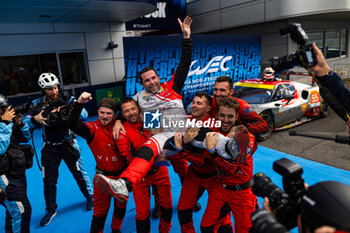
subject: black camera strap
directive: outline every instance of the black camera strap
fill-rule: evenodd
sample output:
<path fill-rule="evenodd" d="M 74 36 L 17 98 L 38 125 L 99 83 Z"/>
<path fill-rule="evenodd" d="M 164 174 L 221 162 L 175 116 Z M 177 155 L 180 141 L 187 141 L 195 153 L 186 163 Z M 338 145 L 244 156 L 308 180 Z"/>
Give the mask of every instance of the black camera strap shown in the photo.
<path fill-rule="evenodd" d="M 30 130 L 32 142 L 34 152 L 37 164 L 40 171 L 42 171 L 42 168 L 40 163 L 38 157 L 36 150 L 36 148 L 34 144 L 34 141 L 33 132 L 35 128 Z"/>

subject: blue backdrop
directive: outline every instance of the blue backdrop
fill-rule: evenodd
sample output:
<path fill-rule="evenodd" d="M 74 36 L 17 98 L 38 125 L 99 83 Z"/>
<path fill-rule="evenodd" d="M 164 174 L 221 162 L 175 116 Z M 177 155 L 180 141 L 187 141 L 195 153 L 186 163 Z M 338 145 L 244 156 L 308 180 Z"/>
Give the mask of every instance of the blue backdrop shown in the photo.
<path fill-rule="evenodd" d="M 190 103 L 196 92 L 203 91 L 212 94 L 213 85 L 216 78 L 225 75 L 230 76 L 234 82 L 250 78 L 260 78 L 261 42 L 260 37 L 252 36 L 210 35 L 193 35 L 194 48 L 191 68 L 184 86 L 182 95 L 185 106 Z M 149 66 L 153 67 L 157 72 L 160 77 L 160 81 L 163 82 L 171 78 L 180 59 L 181 53 L 181 36 L 149 36 L 151 37 L 133 38 L 124 38 L 125 74 L 126 74 L 125 93 L 128 96 L 132 96 L 143 89 L 139 81 L 138 74 L 144 67 Z"/>

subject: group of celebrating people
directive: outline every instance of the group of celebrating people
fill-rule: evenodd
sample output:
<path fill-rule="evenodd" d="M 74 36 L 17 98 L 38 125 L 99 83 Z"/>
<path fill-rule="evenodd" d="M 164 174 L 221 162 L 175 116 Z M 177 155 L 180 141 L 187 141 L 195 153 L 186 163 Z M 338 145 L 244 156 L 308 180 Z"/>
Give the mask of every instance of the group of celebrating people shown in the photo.
<path fill-rule="evenodd" d="M 243 100 L 232 97 L 233 91 L 232 79 L 227 76 L 217 77 L 213 89 L 214 98 L 203 92 L 196 93 L 191 104 L 191 115 L 187 116 L 183 106 L 181 92 L 190 68 L 192 55 L 191 18 L 187 17 L 182 21 L 178 20 L 183 34 L 181 58 L 174 74 L 170 80 L 161 84 L 156 71 L 150 67 L 144 68 L 140 73 L 141 83 L 144 89 L 132 98 L 125 97 L 120 104 L 120 114 L 116 117 L 117 105 L 112 98 L 103 98 L 98 104 L 98 117 L 97 121 L 83 122 L 87 115 L 83 105 L 92 100 L 92 95 L 84 91 L 77 100 L 72 97 L 65 99 L 63 104 L 69 104 L 68 116 L 66 120 L 61 120 L 50 125 L 42 111 L 30 117 L 16 120 L 17 124 L 12 123 L 16 116 L 4 96 L 0 96 L 0 104 L 3 108 L 0 125 L 0 130 L 4 130 L 6 135 L 1 134 L 0 149 L 1 156 L 7 154 L 9 148 L 16 148 L 19 142 L 9 136 L 18 137 L 11 131 L 24 134 L 19 138 L 29 139 L 29 126 L 44 126 L 43 134 L 44 146 L 41 152 L 46 213 L 39 223 L 44 226 L 49 224 L 56 214 L 56 187 L 58 175 L 58 168 L 63 158 L 87 200 L 87 210 L 93 210 L 90 232 L 103 232 L 111 201 L 113 200 L 114 209 L 111 226 L 113 232 L 120 232 L 130 192 L 133 192 L 136 209 L 136 232 L 150 232 L 150 190 L 151 186 L 159 211 L 159 232 L 169 232 L 172 225 L 172 204 L 171 183 L 167 166 L 158 165 L 165 160 L 170 160 L 179 176 L 182 184 L 181 192 L 177 205 L 177 212 L 182 232 L 195 232 L 192 214 L 202 193 L 207 189 L 208 201 L 200 225 L 201 232 L 248 232 L 252 224 L 251 215 L 258 207 L 257 199 L 251 190 L 253 183 L 253 155 L 257 148 L 258 135 L 267 133 L 268 124 Z M 6 190 L 7 197 L 3 202 L 6 208 L 6 232 L 29 232 L 31 209 L 26 193 L 25 172 L 19 175 L 8 171 L 14 170 L 10 166 L 1 174 L 0 187 Z M 171 122 L 189 120 L 196 122 L 204 122 L 216 120 L 222 123 L 217 127 L 185 128 L 175 127 L 157 130 L 143 128 L 143 112 L 159 112 Z M 54 74 L 44 73 L 39 78 L 39 84 L 45 96 L 32 102 L 32 108 L 61 98 L 59 81 Z M 87 173 L 83 167 L 78 145 L 71 131 L 85 139 L 96 161 L 96 172 L 92 189 Z M 231 221 L 231 212 L 234 219 L 234 228 Z M 60 111 L 59 107 L 51 111 Z"/>

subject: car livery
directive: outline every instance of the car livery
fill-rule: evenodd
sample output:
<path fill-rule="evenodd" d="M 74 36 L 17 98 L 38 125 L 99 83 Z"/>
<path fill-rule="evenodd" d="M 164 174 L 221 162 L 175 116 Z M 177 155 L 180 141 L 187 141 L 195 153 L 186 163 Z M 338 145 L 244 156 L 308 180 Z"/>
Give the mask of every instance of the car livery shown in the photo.
<path fill-rule="evenodd" d="M 312 86 L 292 81 L 275 79 L 271 80 L 253 79 L 240 81 L 234 84 L 234 96 L 242 99 L 246 101 L 251 105 L 252 109 L 262 116 L 269 126 L 269 133 L 264 137 L 268 138 L 273 130 L 279 130 L 289 128 L 318 117 L 327 117 L 329 108 L 323 101 L 320 95 L 318 86 Z"/>

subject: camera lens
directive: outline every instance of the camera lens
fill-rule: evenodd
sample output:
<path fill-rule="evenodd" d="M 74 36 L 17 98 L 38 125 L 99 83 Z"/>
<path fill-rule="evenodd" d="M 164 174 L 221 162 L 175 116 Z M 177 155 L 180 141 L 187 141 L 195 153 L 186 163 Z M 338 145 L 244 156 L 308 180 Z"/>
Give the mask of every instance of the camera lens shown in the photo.
<path fill-rule="evenodd" d="M 273 70 L 275 70 L 276 73 L 280 73 L 284 71 L 299 65 L 299 60 L 298 55 L 294 53 L 295 54 L 291 54 L 281 57 L 274 57 L 271 61 L 271 66 Z"/>
<path fill-rule="evenodd" d="M 250 229 L 250 233 L 288 233 L 289 231 L 282 224 L 278 222 L 275 216 L 270 212 L 266 210 L 258 210 L 253 213 L 252 214 L 252 228 Z"/>

